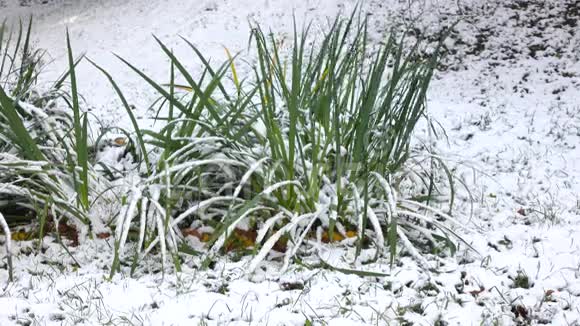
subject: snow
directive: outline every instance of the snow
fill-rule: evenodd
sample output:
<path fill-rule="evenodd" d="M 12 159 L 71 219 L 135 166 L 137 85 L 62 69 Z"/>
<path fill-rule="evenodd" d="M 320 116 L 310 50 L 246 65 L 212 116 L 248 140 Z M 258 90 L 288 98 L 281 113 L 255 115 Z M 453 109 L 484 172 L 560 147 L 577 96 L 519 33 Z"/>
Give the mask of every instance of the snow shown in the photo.
<path fill-rule="evenodd" d="M 472 215 L 468 201 L 459 202 L 462 222 L 476 233 L 460 232 L 480 254 L 461 249 L 453 259 L 427 256 L 429 263 L 438 267 L 428 275 L 409 257 L 403 257 L 391 270 L 387 257 L 371 263 L 354 262 L 354 248 L 329 244 L 320 254 L 331 266 L 385 273 L 389 276 L 359 276 L 321 268 L 310 269 L 295 264 L 279 276 L 280 261 L 259 265 L 253 275 L 245 273 L 252 257 L 243 257 L 240 261 L 220 260 L 207 271 L 196 270 L 198 257 L 183 263 L 184 272 L 163 274 L 158 260 L 150 258 L 135 279 L 123 274 L 107 280 L 113 244 L 111 240 L 93 240 L 69 249 L 81 266 L 73 268 L 73 260 L 47 237 L 46 253 L 33 254 L 32 242 L 13 243 L 16 281 L 0 292 L 0 325 L 115 324 L 129 323 L 150 325 L 243 324 L 304 325 L 306 320 L 334 325 L 371 324 L 400 324 L 433 325 L 438 319 L 450 325 L 580 324 L 580 163 L 580 105 L 577 101 L 580 85 L 580 20 L 577 0 L 520 1 L 398 1 L 366 1 L 361 6 L 372 18 L 376 40 L 391 27 L 413 25 L 427 38 L 458 17 L 464 17 L 446 43 L 454 50 L 443 63 L 449 68 L 438 72 L 429 91 L 429 114 L 445 128 L 448 138 L 436 142 L 436 150 L 463 178 L 474 200 Z M 51 59 L 40 83 L 50 83 L 66 69 L 65 28 L 69 29 L 75 54 L 84 53 L 112 74 L 145 124 L 153 94 L 135 74 L 110 53 L 115 52 L 158 80 L 169 80 L 169 64 L 151 34 L 157 36 L 182 59 L 192 55 L 178 34 L 191 41 L 217 63 L 227 58 L 223 45 L 233 53 L 246 50 L 251 21 L 290 35 L 293 13 L 299 23 L 313 19 L 319 29 L 338 12 L 350 12 L 357 2 L 344 0 L 293 1 L 273 0 L 226 0 L 184 1 L 109 0 L 87 1 L 57 0 L 20 7 L 20 1 L 0 1 L 0 20 L 34 15 L 35 48 L 47 49 Z M 106 124 L 131 125 L 107 80 L 85 61 L 76 72 L 87 107 Z M 529 288 L 514 288 L 514 280 L 524 274 L 529 280 Z M 0 285 L 8 284 L 4 258 L 0 263 Z M 428 139 L 425 127 L 417 132 L 417 138 Z M 191 60 L 188 68 L 197 73 L 201 67 Z M 360 255 L 373 257 L 374 249 Z M 467 199 L 467 192 L 462 189 L 461 199 Z M 517 313 L 522 306 L 527 316 Z"/>

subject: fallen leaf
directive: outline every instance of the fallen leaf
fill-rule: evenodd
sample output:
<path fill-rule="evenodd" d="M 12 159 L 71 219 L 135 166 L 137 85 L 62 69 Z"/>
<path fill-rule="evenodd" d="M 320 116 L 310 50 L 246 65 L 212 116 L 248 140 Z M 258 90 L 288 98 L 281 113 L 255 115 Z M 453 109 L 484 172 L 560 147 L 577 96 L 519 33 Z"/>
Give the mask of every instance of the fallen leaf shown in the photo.
<path fill-rule="evenodd" d="M 185 228 L 181 230 L 181 231 L 184 236 L 191 236 L 195 237 L 201 241 L 202 242 L 207 242 L 210 240 L 211 236 L 211 234 L 209 233 L 201 233 L 196 229 L 189 228 Z"/>
<path fill-rule="evenodd" d="M 96 236 L 98 239 L 106 239 L 110 237 L 112 235 L 108 232 L 100 232 L 102 233 L 97 233 Z"/>
<path fill-rule="evenodd" d="M 27 232 L 23 230 L 18 230 L 20 231 L 12 232 L 11 237 L 12 240 L 15 241 L 26 241 L 31 239 L 35 237 L 35 236 L 36 235 L 31 232 Z"/>
<path fill-rule="evenodd" d="M 114 139 L 114 144 L 118 146 L 123 146 L 127 144 L 127 139 L 124 137 L 118 137 Z"/>
<path fill-rule="evenodd" d="M 470 293 L 473 297 L 477 297 L 480 294 L 485 291 L 485 288 L 482 286 L 481 285 L 479 290 L 476 290 L 471 291 L 467 292 Z"/>
<path fill-rule="evenodd" d="M 513 306 L 511 311 L 514 313 L 515 317 L 518 318 L 520 317 L 527 321 L 528 317 L 528 310 L 522 305 L 515 305 L 517 306 Z"/>

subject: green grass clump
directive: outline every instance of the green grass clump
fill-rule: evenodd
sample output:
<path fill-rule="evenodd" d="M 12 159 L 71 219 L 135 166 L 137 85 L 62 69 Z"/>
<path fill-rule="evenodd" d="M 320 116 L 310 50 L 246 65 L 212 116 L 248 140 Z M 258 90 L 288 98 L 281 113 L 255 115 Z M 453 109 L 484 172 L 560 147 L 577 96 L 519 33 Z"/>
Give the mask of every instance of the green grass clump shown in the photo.
<path fill-rule="evenodd" d="M 164 85 L 158 83 L 125 60 L 121 59 L 150 85 L 162 97 L 157 119 L 166 123 L 160 131 L 140 130 L 132 118 L 139 143 L 148 145 L 150 156 L 148 174 L 126 206 L 129 213 L 117 224 L 129 227 L 135 216 L 140 216 L 141 234 L 135 258 L 150 251 L 153 245 L 160 244 L 164 253 L 166 241 L 176 254 L 179 238 L 179 227 L 193 223 L 213 226 L 216 230 L 210 242 L 210 255 L 218 252 L 238 225 L 243 222 L 257 229 L 256 243 L 258 251 L 248 270 L 254 270 L 281 238 L 289 238 L 284 267 L 299 250 L 306 237 L 323 229 L 345 235 L 348 230 L 356 229 L 358 233 L 357 249 L 359 254 L 368 238 L 374 242 L 378 257 L 388 247 L 392 262 L 398 252 L 398 244 L 427 268 L 427 263 L 416 244 L 457 249 L 454 240 L 461 240 L 451 228 L 449 223 L 461 224 L 448 214 L 430 205 L 437 195 L 445 195 L 453 201 L 453 180 L 451 172 L 431 153 L 411 146 L 412 134 L 419 120 L 425 117 L 425 97 L 438 57 L 438 51 L 426 59 L 418 59 L 418 45 L 409 50 L 404 42 L 391 35 L 383 45 L 372 45 L 367 33 L 367 21 L 352 15 L 349 19 L 337 18 L 319 42 L 314 41 L 309 25 L 300 32 L 295 27 L 289 54 L 279 50 L 282 40 L 256 26 L 252 30 L 251 44 L 257 55 L 257 62 L 250 67 L 253 75 L 240 79 L 234 59 L 227 51 L 228 60 L 215 69 L 196 47 L 186 41 L 202 64 L 203 70 L 200 77 L 194 78 L 179 59 L 161 41 L 156 40 L 171 62 L 170 84 Z M 117 238 L 121 250 L 127 238 L 121 231 Z M 188 85 L 175 85 L 176 76 L 184 79 Z M 449 182 L 446 189 L 439 180 L 442 174 Z M 143 230 L 145 224 L 158 226 L 148 231 Z M 121 90 L 110 80 L 122 99 Z M 424 188 L 422 194 L 409 190 Z M 185 94 L 179 93 L 182 88 L 190 91 Z M 422 168 L 426 160 L 431 168 Z M 420 185 L 404 186 L 419 181 Z M 451 188 L 450 194 L 442 191 Z"/>
<path fill-rule="evenodd" d="M 159 248 L 163 264 L 171 257 L 176 270 L 180 269 L 180 253 L 195 252 L 184 244 L 181 228 L 191 225 L 210 226 L 215 230 L 208 244 L 207 261 L 224 249 L 230 236 L 243 224 L 252 230 L 241 243 L 255 242 L 254 257 L 247 270 L 255 270 L 275 246 L 285 245 L 284 270 L 309 238 L 343 239 L 356 233 L 357 258 L 368 245 L 376 249 L 376 258 L 389 253 L 392 262 L 402 252 L 409 254 L 425 267 L 430 268 L 423 252 L 456 251 L 456 241 L 463 241 L 450 226 L 459 222 L 433 204 L 438 196 L 447 197 L 452 208 L 454 195 L 453 176 L 442 160 L 423 147 L 411 146 L 411 139 L 418 122 L 425 117 L 426 94 L 439 56 L 436 49 L 430 57 L 420 56 L 418 44 L 409 48 L 404 40 L 391 35 L 384 43 L 376 44 L 369 40 L 366 20 L 358 17 L 356 12 L 346 19 L 338 17 L 319 40 L 309 25 L 299 31 L 296 25 L 291 39 L 282 39 L 253 26 L 250 45 L 257 58 L 243 71 L 251 71 L 246 77 L 239 73 L 236 58 L 226 49 L 227 60 L 215 67 L 191 42 L 184 40 L 203 69 L 195 77 L 164 43 L 156 39 L 161 49 L 170 61 L 169 84 L 158 83 L 123 58 L 119 58 L 159 94 L 156 122 L 163 125 L 158 131 L 141 128 L 122 91 L 111 74 L 89 60 L 110 81 L 130 119 L 135 133 L 125 132 L 134 146 L 139 175 L 115 183 L 127 190 L 110 222 L 115 233 L 114 254 L 110 276 L 118 272 L 128 253 L 133 261 L 133 271 L 144 256 Z M 0 209 L 12 206 L 24 207 L 47 216 L 66 216 L 90 226 L 98 217 L 91 215 L 91 208 L 101 195 L 111 189 L 96 170 L 89 137 L 89 118 L 80 108 L 75 68 L 81 59 L 74 60 L 70 41 L 67 35 L 69 69 L 49 92 L 34 95 L 34 84 L 42 57 L 29 49 L 30 25 L 24 37 L 22 25 L 15 45 L 11 45 L 11 36 L 3 43 L 6 27 L 2 24 L 0 41 L 3 47 L 2 68 L 7 61 L 10 73 L 0 77 L 0 150 Z M 289 52 L 281 50 L 282 43 L 289 44 Z M 65 81 L 70 81 L 70 91 L 64 89 Z M 186 85 L 178 85 L 175 80 L 184 80 Z M 137 240 L 126 249 L 132 237 Z"/>
<path fill-rule="evenodd" d="M 516 276 L 514 277 L 513 278 L 513 288 L 518 288 L 529 289 L 532 285 L 528 276 L 525 272 L 522 271 L 518 271 Z"/>
<path fill-rule="evenodd" d="M 31 18 L 25 33 L 21 22 L 15 34 L 3 23 L 0 28 L 0 63 L 0 177 L 0 211 L 17 213 L 5 215 L 8 224 L 22 221 L 22 208 L 33 213 L 31 218 L 45 221 L 46 215 L 50 215 L 55 221 L 64 218 L 90 226 L 89 210 L 93 199 L 97 197 L 98 189 L 105 187 L 99 184 L 99 177 L 93 171 L 89 156 L 88 123 L 87 115 L 80 111 L 74 69 L 81 59 L 73 60 L 71 46 L 67 39 L 70 68 L 55 83 L 53 87 L 42 93 L 36 89 L 35 83 L 42 66 L 42 51 L 32 51 L 30 43 L 32 19 Z M 71 92 L 64 89 L 65 82 L 70 77 Z M 15 42 L 13 35 L 17 35 Z"/>
<path fill-rule="evenodd" d="M 158 40 L 159 44 L 171 61 L 171 67 L 169 91 L 125 60 L 121 59 L 135 71 L 160 94 L 167 107 L 166 116 L 158 115 L 157 120 L 165 124 L 159 131 L 141 130 L 121 91 L 110 75 L 96 64 L 97 68 L 106 75 L 122 101 L 133 124 L 138 144 L 145 158 L 146 172 L 141 183 L 133 188 L 132 195 L 117 223 L 115 258 L 111 275 L 118 269 L 120 257 L 126 242 L 132 219 L 139 215 L 139 239 L 135 256 L 135 262 L 159 244 L 164 261 L 169 247 L 176 263 L 181 235 L 179 226 L 194 219 L 200 219 L 210 224 L 215 223 L 215 217 L 224 215 L 233 203 L 243 201 L 231 194 L 244 171 L 248 168 L 250 158 L 236 141 L 241 135 L 252 131 L 252 123 L 258 119 L 250 115 L 252 94 L 237 94 L 236 98 L 229 95 L 223 82 L 228 66 L 227 62 L 214 70 L 198 49 L 188 42 L 193 52 L 204 65 L 204 71 L 199 80 L 195 80 L 167 47 Z M 189 84 L 190 96 L 178 97 L 174 81 L 176 69 Z M 148 151 L 145 147 L 154 148 Z"/>

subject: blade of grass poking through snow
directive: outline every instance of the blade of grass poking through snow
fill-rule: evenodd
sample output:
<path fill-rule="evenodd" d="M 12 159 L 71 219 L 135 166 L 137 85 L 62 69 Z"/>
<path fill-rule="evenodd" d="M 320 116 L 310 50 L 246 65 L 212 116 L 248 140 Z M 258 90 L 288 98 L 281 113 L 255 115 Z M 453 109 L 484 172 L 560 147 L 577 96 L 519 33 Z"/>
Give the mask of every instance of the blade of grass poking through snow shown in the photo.
<path fill-rule="evenodd" d="M 25 73 L 24 72 L 24 69 L 26 69 L 27 61 L 29 53 L 28 54 L 29 49 L 29 45 L 32 26 L 33 17 L 34 16 L 30 15 L 29 20 L 29 22 L 27 30 L 23 47 L 21 63 L 21 68 L 20 66 L 21 74 Z"/>
<path fill-rule="evenodd" d="M 231 106 L 226 106 L 227 109 L 221 120 L 214 125 L 214 130 L 218 130 L 221 135 L 225 134 L 227 138 L 239 141 L 243 135 L 253 130 L 252 125 L 259 119 L 259 115 L 255 114 L 248 116 L 248 113 L 254 111 L 250 109 L 253 97 L 258 91 L 257 87 L 251 87 L 251 90 L 246 94 L 242 94 L 242 83 L 237 76 L 237 72 L 234 62 L 236 56 L 229 56 L 230 60 L 225 61 L 217 70 L 213 69 L 209 62 L 203 55 L 199 49 L 186 39 L 181 37 L 195 53 L 204 66 L 204 74 L 209 73 L 211 80 L 205 91 L 208 94 L 214 93 L 216 85 L 219 90 L 218 99 L 223 98 L 225 103 L 232 103 Z M 235 76 L 234 81 L 237 80 L 237 95 L 234 100 L 228 93 L 222 81 L 227 71 L 228 65 Z M 203 105 L 199 105 L 195 111 L 193 109 L 195 102 L 190 102 L 191 111 L 198 116 Z M 182 128 L 180 135 L 191 135 L 192 129 Z M 231 126 L 242 124 L 239 128 L 236 128 L 234 135 Z M 189 91 L 194 91 L 192 86 Z M 201 81 L 196 85 L 202 85 Z M 186 79 L 188 74 L 184 73 Z"/>
<path fill-rule="evenodd" d="M 7 71 L 9 76 L 13 70 L 14 65 L 17 57 L 18 52 L 20 48 L 20 44 L 22 39 L 23 28 L 21 19 L 19 19 L 18 37 L 17 38 L 13 54 L 7 58 L 10 60 L 10 64 Z M 8 82 L 8 78 L 6 78 L 4 85 L 5 89 Z M 8 51 L 9 47 L 7 45 L 6 49 L 6 53 L 8 53 Z"/>
<path fill-rule="evenodd" d="M 88 143 L 87 117 L 86 114 L 81 122 L 81 115 L 75 70 L 74 65 L 75 67 L 72 51 L 68 29 L 67 29 L 66 34 L 68 59 L 70 72 L 71 92 L 72 102 L 74 135 L 75 139 L 75 147 L 77 158 L 77 165 L 81 168 L 80 175 L 80 182 L 75 181 L 78 193 L 78 198 L 81 205 L 85 211 L 89 209 L 89 191 L 88 168 Z M 75 169 L 75 167 L 70 168 Z"/>
<path fill-rule="evenodd" d="M 373 72 L 371 67 L 371 72 L 364 82 L 365 87 L 362 91 L 361 98 L 356 118 L 354 132 L 353 162 L 362 167 L 363 191 L 362 226 L 360 226 L 361 234 L 356 247 L 356 256 L 358 257 L 362 249 L 362 244 L 365 237 L 365 233 L 368 219 L 369 182 L 368 151 L 369 138 L 368 134 L 369 130 L 369 120 L 374 102 L 374 98 L 372 90 L 373 86 L 372 81 L 376 84 L 377 80 L 372 78 Z M 366 53 L 367 37 L 366 23 L 364 27 L 362 44 L 363 48 L 361 52 Z M 378 53 L 373 62 L 379 58 Z"/>
<path fill-rule="evenodd" d="M 50 199 L 50 197 L 46 202 L 41 214 L 40 215 L 38 237 L 38 246 L 37 251 L 38 249 L 39 253 L 43 246 L 43 241 L 45 233 L 45 229 L 47 218 L 49 214 L 49 207 L 51 206 Z"/>
<path fill-rule="evenodd" d="M 165 214 L 163 228 L 159 231 L 164 234 L 168 234 L 172 208 L 172 179 L 171 172 L 170 174 L 167 159 L 170 154 L 169 147 L 170 142 L 166 142 L 164 153 L 162 161 L 165 175 L 165 195 L 166 197 L 164 211 L 165 209 Z M 175 88 L 175 66 L 172 60 L 170 64 L 170 97 L 174 98 Z M 173 109 L 173 105 L 170 101 L 169 105 L 168 120 L 169 127 L 168 125 L 166 137 L 171 140 L 172 132 Z M 177 248 L 173 248 L 175 249 L 172 253 L 173 260 L 175 269 L 177 272 L 181 272 L 181 267 Z M 164 260 L 161 264 L 165 264 Z"/>
<path fill-rule="evenodd" d="M 336 271 L 347 275 L 351 274 L 352 275 L 356 275 L 360 277 L 388 277 L 392 274 L 378 272 L 357 270 L 335 267 L 328 263 L 323 259 L 319 256 L 320 263 L 315 265 L 310 265 L 305 263 L 297 257 L 296 262 L 300 265 L 311 270 L 322 268 L 332 271 Z"/>
<path fill-rule="evenodd" d="M 28 26 L 23 45 L 22 54 L 19 70 L 20 71 L 16 86 L 13 93 L 15 95 L 20 95 L 20 92 L 28 78 L 23 78 L 28 70 L 30 74 L 34 71 L 31 69 L 29 69 L 29 66 L 35 64 L 29 60 L 29 47 L 30 37 L 32 25 L 32 14 L 29 19 L 29 23 Z M 16 59 L 16 51 L 19 49 L 16 49 L 13 57 L 13 61 L 17 60 Z"/>
<path fill-rule="evenodd" d="M 145 143 L 143 139 L 143 133 L 142 133 L 133 111 L 127 101 L 121 90 L 110 74 L 108 72 L 91 60 L 87 58 L 88 61 L 105 75 L 113 87 L 122 103 L 130 119 L 136 134 L 143 159 L 145 163 L 148 175 L 151 176 L 151 168 L 147 151 L 145 147 Z"/>
<path fill-rule="evenodd" d="M 235 66 L 234 60 L 230 52 L 227 47 L 224 46 L 224 50 L 225 50 L 227 56 L 230 63 L 230 67 L 232 74 L 234 84 L 239 95 L 241 89 L 240 88 L 240 84 L 238 78 L 237 72 Z"/>
<path fill-rule="evenodd" d="M 5 240 L 6 252 L 8 268 L 9 278 L 9 282 L 13 282 L 13 270 L 11 248 L 11 233 L 7 223 L 6 220 L 2 214 L 1 212 L 0 214 L 0 225 L 2 228 L 3 232 L 5 236 Z"/>
<path fill-rule="evenodd" d="M 201 114 L 201 110 L 205 107 L 202 105 L 197 107 L 197 110 L 192 111 L 192 109 L 182 103 L 174 97 L 171 97 L 169 93 L 164 88 L 126 60 L 116 54 L 115 56 L 128 66 L 140 76 L 160 94 L 174 105 L 190 122 L 186 135 L 190 135 L 195 127 L 199 126 L 201 130 L 200 132 L 207 132 L 215 134 L 219 133 L 215 128 L 211 128 L 205 124 L 199 122 L 198 118 Z M 175 58 L 169 52 L 169 56 L 174 58 L 172 60 L 179 69 L 181 72 L 185 71 L 185 75 L 190 77 L 185 69 L 174 60 Z M 223 69 L 221 75 L 214 78 L 215 79 L 220 79 L 227 70 Z M 223 128 L 219 131 L 228 132 L 228 128 Z M 197 85 L 191 78 L 189 81 Z M 198 92 L 194 92 L 197 97 Z M 209 92 L 209 89 L 204 92 Z"/>
<path fill-rule="evenodd" d="M 160 85 L 154 81 L 148 76 L 140 70 L 124 59 L 118 55 L 114 54 L 116 57 L 124 63 L 135 72 L 142 78 L 150 85 L 160 94 L 169 101 L 171 101 L 176 108 L 177 108 L 184 114 L 189 118 L 191 118 L 191 114 L 189 112 L 188 108 L 178 100 L 169 96 L 171 95 L 165 90 L 163 86 Z"/>
<path fill-rule="evenodd" d="M 188 45 L 195 53 L 202 63 L 203 63 L 205 70 L 206 68 L 210 75 L 213 79 L 216 74 L 214 70 L 209 63 L 209 62 L 203 55 L 200 50 L 195 47 L 191 42 L 184 38 L 185 37 L 180 36 Z M 222 95 L 226 101 L 230 101 L 230 97 L 223 84 L 219 82 L 218 87 L 220 90 Z"/>
<path fill-rule="evenodd" d="M 300 114 L 299 89 L 301 63 L 298 54 L 298 35 L 294 37 L 294 48 L 292 56 L 291 76 L 290 86 L 285 76 L 284 65 L 280 60 L 274 36 L 268 38 L 258 25 L 253 31 L 258 57 L 258 65 L 255 70 L 257 76 L 260 99 L 262 121 L 266 129 L 266 136 L 273 160 L 281 162 L 283 166 L 281 172 L 285 180 L 293 180 L 295 175 L 295 158 L 297 146 L 300 146 L 297 129 L 299 123 L 298 118 Z M 282 195 L 282 189 L 277 192 L 276 196 L 283 206 L 291 210 L 299 209 L 294 187 L 289 187 L 286 195 Z M 284 102 L 286 112 L 289 118 L 287 125 L 278 117 L 280 109 L 277 98 Z"/>
<path fill-rule="evenodd" d="M 14 34 L 12 29 L 11 28 L 8 34 L 8 37 L 5 43 L 4 53 L 2 55 L 2 59 L 0 67 L 0 78 L 2 78 L 3 77 L 6 66 L 7 60 L 11 60 L 9 61 L 12 62 L 12 59 L 9 54 L 9 50 L 12 39 Z M 4 20 L 2 26 L 2 34 L 0 35 L 3 39 L 5 33 L 7 29 L 6 20 Z M 8 81 L 7 75 L 4 82 L 4 87 L 6 87 L 6 84 Z M 0 49 L 2 45 L 0 41 Z M 8 75 L 10 75 L 9 72 Z"/>
<path fill-rule="evenodd" d="M 71 71 L 70 66 L 54 83 L 52 87 L 52 89 L 59 90 L 69 76 Z M 85 58 L 84 54 L 80 56 L 74 61 L 73 68 L 77 69 L 76 68 L 76 66 Z"/>
<path fill-rule="evenodd" d="M 183 65 L 173 54 L 159 39 L 155 37 L 156 40 L 164 52 L 171 60 L 192 88 L 195 95 L 199 101 L 192 115 L 192 119 L 198 119 L 203 109 L 206 109 L 210 116 L 218 126 L 222 124 L 222 119 L 219 115 L 215 100 L 211 96 L 216 88 L 217 88 L 225 74 L 225 66 L 227 62 L 222 65 L 221 72 L 213 76 L 212 80 L 210 82 L 206 87 L 206 89 L 202 90 L 202 86 L 195 82 L 195 81 Z M 222 130 L 227 134 L 229 134 L 229 127 Z"/>
<path fill-rule="evenodd" d="M 4 59 L 5 61 L 6 57 L 2 55 L 2 53 L 4 42 L 4 37 L 6 29 L 6 19 L 4 19 L 0 25 L 0 56 L 2 59 L 0 62 L 0 80 L 2 77 L 4 63 Z M 6 46 L 7 48 L 10 42 L 9 40 L 8 40 Z"/>
<path fill-rule="evenodd" d="M 167 130 L 166 134 L 167 140 L 170 140 L 172 135 L 173 130 L 173 126 L 174 104 L 170 100 L 169 104 L 169 108 L 167 124 Z M 174 99 L 175 89 L 175 66 L 173 62 L 171 62 L 170 77 L 170 97 Z M 167 159 L 170 153 L 170 148 L 171 142 L 167 141 L 165 144 L 164 153 L 165 159 Z M 170 216 L 168 210 L 166 213 Z"/>
<path fill-rule="evenodd" d="M 171 142 L 167 141 L 165 144 L 163 161 L 162 159 L 165 176 L 165 196 L 168 200 L 165 200 L 165 218 L 163 228 L 161 232 L 167 234 L 169 230 L 169 223 L 171 219 L 171 214 L 173 210 L 172 191 L 172 176 L 169 171 L 170 167 L 166 161 L 171 153 L 170 150 Z M 173 131 L 173 103 L 169 102 L 168 123 L 166 138 L 171 141 Z M 172 249 L 173 265 L 177 273 L 181 272 L 181 264 L 179 256 L 179 249 L 176 242 Z M 173 99 L 175 92 L 175 65 L 172 60 L 169 79 L 169 94 Z"/>
<path fill-rule="evenodd" d="M 27 160 L 36 161 L 45 161 L 45 157 L 23 123 L 16 109 L 12 100 L 7 95 L 2 87 L 0 87 L 0 98 L 1 112 L 7 120 L 10 130 L 6 130 L 0 131 L 3 134 L 21 149 L 24 156 Z"/>

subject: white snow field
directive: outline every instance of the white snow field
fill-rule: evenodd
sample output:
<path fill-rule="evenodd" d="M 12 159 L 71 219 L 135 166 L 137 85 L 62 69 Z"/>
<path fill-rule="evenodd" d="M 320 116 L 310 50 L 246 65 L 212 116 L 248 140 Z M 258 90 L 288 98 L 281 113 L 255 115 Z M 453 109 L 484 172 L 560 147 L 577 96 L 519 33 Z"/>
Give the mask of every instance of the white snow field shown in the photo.
<path fill-rule="evenodd" d="M 272 261 L 248 276 L 245 270 L 252 256 L 234 262 L 225 257 L 208 270 L 197 270 L 196 263 L 184 264 L 182 273 L 160 273 L 156 257 L 151 257 L 135 278 L 118 273 L 111 281 L 106 279 L 113 253 L 111 240 L 89 240 L 69 249 L 81 266 L 74 268 L 70 257 L 56 243 L 40 254 L 32 250 L 32 242 L 13 242 L 15 281 L 9 284 L 5 260 L 0 260 L 0 325 L 440 325 L 580 325 L 580 2 L 576 0 L 371 0 L 359 3 L 371 20 L 372 36 L 377 42 L 393 27 L 400 29 L 413 27 L 415 35 L 432 36 L 455 21 L 461 20 L 445 43 L 450 52 L 435 75 L 429 92 L 428 111 L 447 133 L 433 144 L 436 152 L 452 166 L 465 183 L 454 212 L 470 231 L 457 230 L 478 252 L 462 249 L 452 258 L 428 257 L 432 272 L 423 271 L 411 257 L 402 257 L 391 269 L 388 256 L 370 264 L 354 263 L 354 248 L 344 244 L 323 244 L 317 255 L 335 267 L 385 273 L 366 277 L 326 268 L 311 269 L 292 264 L 288 272 L 278 274 L 280 262 Z M 180 35 L 194 43 L 217 63 L 227 59 L 223 46 L 236 53 L 247 48 L 250 22 L 257 22 L 279 33 L 291 35 L 293 15 L 300 24 L 312 20 L 316 29 L 322 29 L 339 13 L 349 14 L 358 2 L 343 0 L 124 0 L 72 0 L 30 1 L 0 0 L 0 22 L 34 14 L 34 47 L 48 50 L 50 58 L 39 87 L 56 79 L 67 67 L 65 29 L 69 29 L 74 52 L 82 53 L 111 72 L 144 123 L 149 123 L 147 107 L 154 99 L 154 92 L 111 53 L 116 53 L 161 82 L 169 79 L 169 63 L 151 35 L 156 35 L 184 59 L 191 55 Z M 107 80 L 86 61 L 78 66 L 79 88 L 87 108 L 105 124 L 131 125 Z M 415 135 L 417 141 L 428 139 L 427 129 L 421 126 Z M 202 67 L 191 60 L 191 72 L 200 72 Z M 4 246 L 0 247 L 0 258 L 5 259 Z"/>

